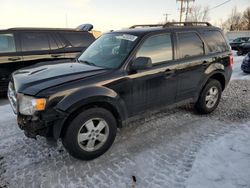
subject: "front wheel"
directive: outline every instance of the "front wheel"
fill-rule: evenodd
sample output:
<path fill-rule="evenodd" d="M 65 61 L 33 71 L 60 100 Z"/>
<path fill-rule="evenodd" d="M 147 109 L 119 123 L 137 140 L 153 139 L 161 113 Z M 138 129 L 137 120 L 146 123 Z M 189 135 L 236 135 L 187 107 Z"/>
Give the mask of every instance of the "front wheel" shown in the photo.
<path fill-rule="evenodd" d="M 221 98 L 222 90 L 221 84 L 218 80 L 212 79 L 210 79 L 205 86 L 200 94 L 199 98 L 195 105 L 195 107 L 198 113 L 203 114 L 207 114 L 213 112 L 217 107 L 219 103 Z"/>
<path fill-rule="evenodd" d="M 64 145 L 71 155 L 77 158 L 84 160 L 90 160 L 96 158 L 106 152 L 110 148 L 114 141 L 116 136 L 117 129 L 117 125 L 116 120 L 112 113 L 102 108 L 92 108 L 87 110 L 86 110 L 76 116 L 73 120 L 69 125 L 62 139 Z"/>

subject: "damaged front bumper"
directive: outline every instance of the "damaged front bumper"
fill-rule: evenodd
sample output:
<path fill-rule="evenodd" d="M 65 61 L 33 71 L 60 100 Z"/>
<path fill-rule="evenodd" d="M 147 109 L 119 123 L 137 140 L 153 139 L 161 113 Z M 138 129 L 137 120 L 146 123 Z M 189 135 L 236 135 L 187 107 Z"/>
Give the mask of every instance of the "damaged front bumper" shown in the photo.
<path fill-rule="evenodd" d="M 68 116 L 66 113 L 54 110 L 53 111 L 39 114 L 37 114 L 34 116 L 27 116 L 19 114 L 18 113 L 17 119 L 18 125 L 21 130 L 24 130 L 24 133 L 27 137 L 36 139 L 37 135 L 45 137 L 51 137 L 57 139 L 59 138 L 61 130 L 62 125 L 67 118 Z"/>

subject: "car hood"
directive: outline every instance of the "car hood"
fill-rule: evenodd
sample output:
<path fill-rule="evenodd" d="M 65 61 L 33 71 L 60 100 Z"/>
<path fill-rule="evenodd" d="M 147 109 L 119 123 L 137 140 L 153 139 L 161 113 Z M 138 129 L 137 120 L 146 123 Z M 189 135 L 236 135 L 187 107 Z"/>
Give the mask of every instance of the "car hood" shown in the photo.
<path fill-rule="evenodd" d="M 61 63 L 42 65 L 38 65 L 18 70 L 12 74 L 12 79 L 14 82 L 16 92 L 23 93 L 29 95 L 35 95 L 41 91 L 45 89 L 63 84 L 69 82 L 100 74 L 107 71 L 107 70 L 99 67 L 91 66 L 85 64 L 73 62 L 67 62 L 65 63 Z"/>

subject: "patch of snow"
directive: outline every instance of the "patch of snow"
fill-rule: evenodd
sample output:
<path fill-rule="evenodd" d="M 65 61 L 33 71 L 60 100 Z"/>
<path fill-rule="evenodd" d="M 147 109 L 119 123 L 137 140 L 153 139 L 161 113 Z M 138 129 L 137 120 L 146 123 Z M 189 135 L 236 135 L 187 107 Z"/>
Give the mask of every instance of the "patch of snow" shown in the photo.
<path fill-rule="evenodd" d="M 191 176 L 187 182 L 187 188 L 211 188 L 209 187 L 218 188 L 225 187 L 229 188 L 248 187 L 250 184 L 250 133 L 250 121 L 246 126 L 246 127 L 224 136 L 213 142 L 204 146 L 201 150 L 197 155 L 191 171 Z"/>
<path fill-rule="evenodd" d="M 244 73 L 241 69 L 241 65 L 243 60 L 245 56 L 237 56 L 234 52 L 236 51 L 233 51 L 233 56 L 234 54 L 233 58 L 234 60 L 233 69 L 233 73 L 231 79 L 234 80 L 250 80 L 250 74 L 248 74 Z"/>

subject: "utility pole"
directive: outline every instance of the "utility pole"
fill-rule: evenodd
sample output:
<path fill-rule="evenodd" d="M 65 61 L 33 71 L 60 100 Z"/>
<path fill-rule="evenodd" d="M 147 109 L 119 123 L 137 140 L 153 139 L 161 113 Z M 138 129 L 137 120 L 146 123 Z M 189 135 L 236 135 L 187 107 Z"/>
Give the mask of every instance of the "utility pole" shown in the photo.
<path fill-rule="evenodd" d="M 65 17 L 65 23 L 67 29 L 68 27 L 68 16 L 66 12 Z"/>
<path fill-rule="evenodd" d="M 186 21 L 187 22 L 189 10 L 190 9 L 189 6 L 189 0 L 187 0 L 186 14 L 185 22 Z"/>
<path fill-rule="evenodd" d="M 180 23 L 182 21 L 182 17 L 183 7 L 183 1 L 185 0 L 180 0 L 181 2 L 180 15 Z"/>
<path fill-rule="evenodd" d="M 187 21 L 188 15 L 188 14 L 191 10 L 189 6 L 190 1 L 191 2 L 194 2 L 196 0 L 176 0 L 176 1 L 181 3 L 180 12 L 180 22 L 182 22 L 182 16 L 184 11 L 186 15 L 185 21 Z M 185 8 L 183 7 L 185 2 L 187 7 Z"/>
<path fill-rule="evenodd" d="M 165 23 L 169 22 L 168 21 L 168 16 L 172 14 L 165 13 L 167 14 L 162 15 L 165 16 Z"/>

